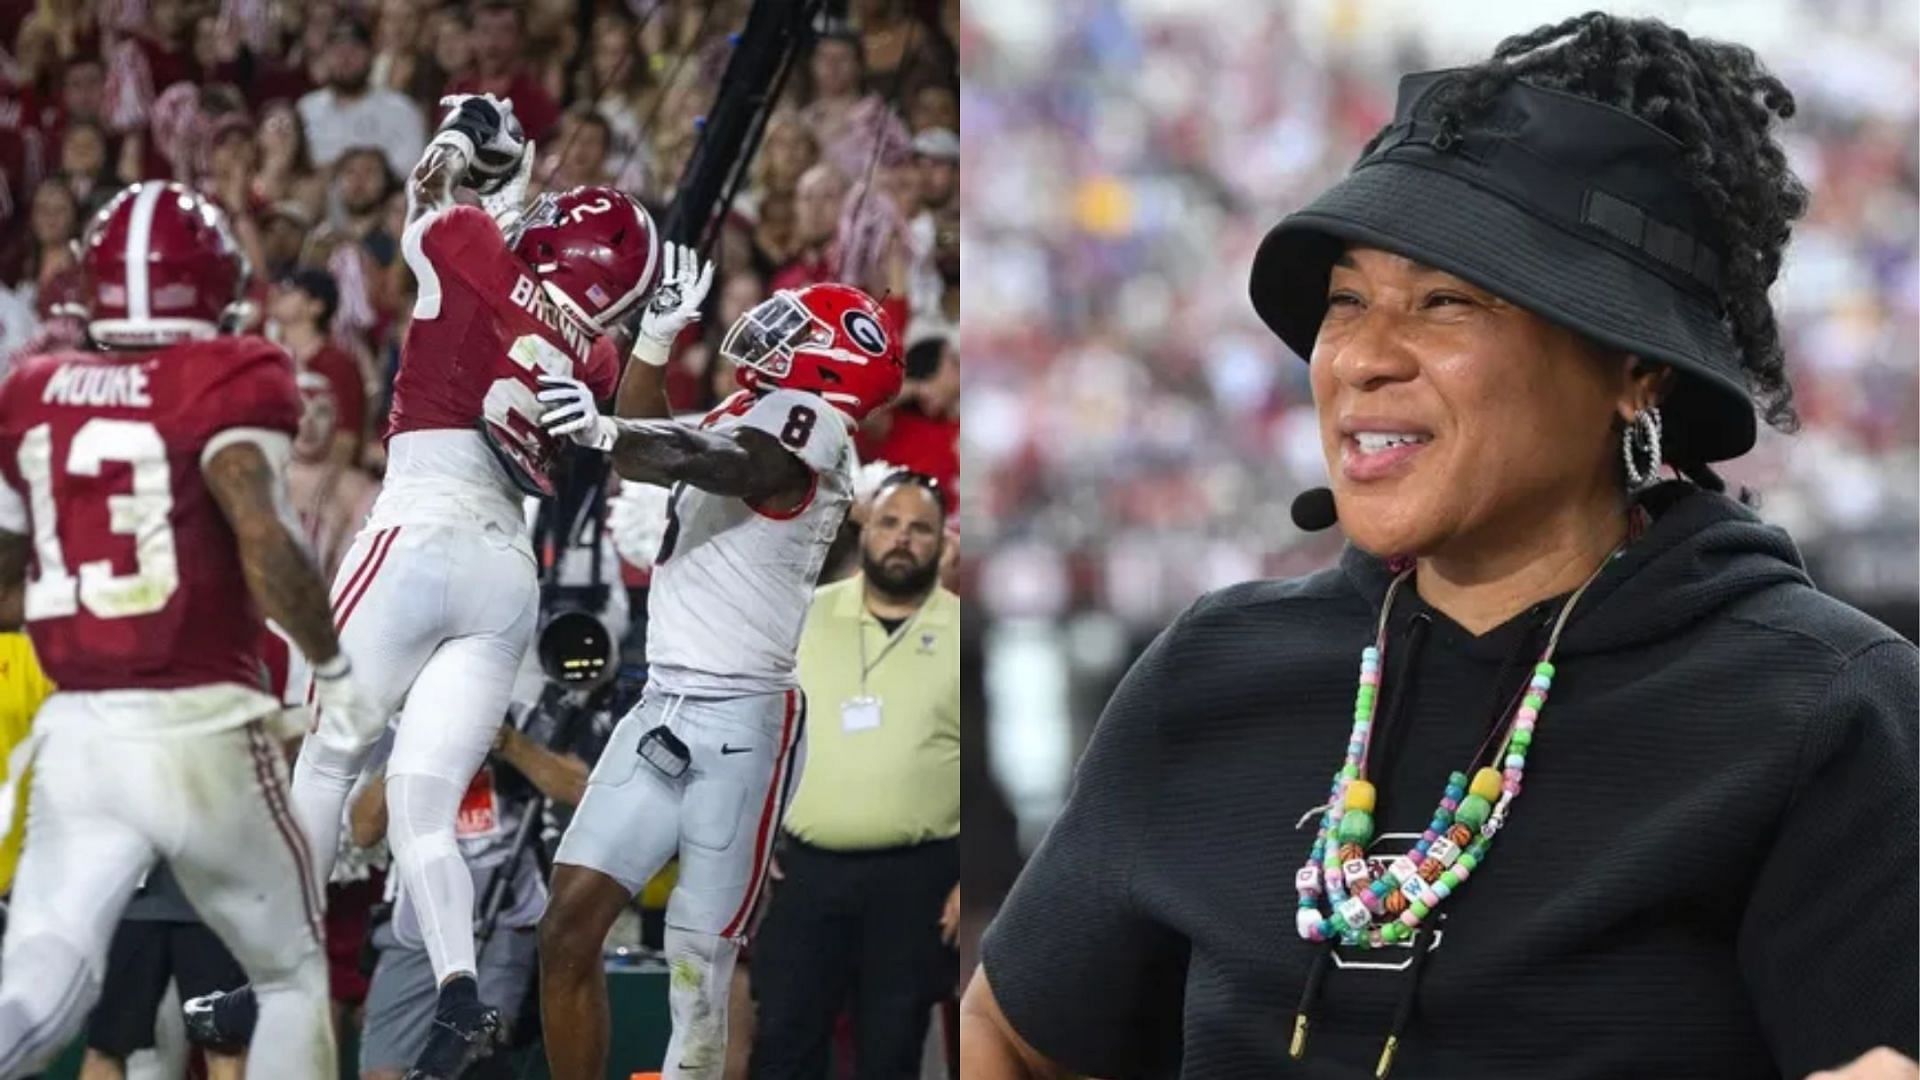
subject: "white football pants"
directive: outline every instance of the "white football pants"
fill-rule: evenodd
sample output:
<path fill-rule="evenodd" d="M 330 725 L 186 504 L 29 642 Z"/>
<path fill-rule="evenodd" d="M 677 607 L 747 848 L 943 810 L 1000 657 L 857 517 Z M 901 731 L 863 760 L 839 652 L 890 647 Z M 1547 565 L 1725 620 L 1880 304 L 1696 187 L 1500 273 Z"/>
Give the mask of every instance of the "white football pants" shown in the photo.
<path fill-rule="evenodd" d="M 252 1080 L 331 1080 L 336 1074 L 321 923 L 322 899 L 304 840 L 290 812 L 282 751 L 260 721 L 208 734 L 184 736 L 131 731 L 111 721 L 126 714 L 125 703 L 108 710 L 101 694 L 74 692 L 50 696 L 34 720 L 43 737 L 32 768 L 25 837 L 0 962 L 0 1077 L 12 1079 L 44 1066 L 79 1030 L 99 996 L 110 940 L 127 902 L 155 860 L 165 859 L 199 915 L 231 951 L 257 990 L 258 1018 L 246 1073 Z M 153 695 L 197 693 L 188 691 L 146 691 Z"/>
<path fill-rule="evenodd" d="M 536 629 L 539 603 L 536 570 L 522 540 L 497 526 L 469 525 L 408 525 L 363 531 L 350 549 L 334 582 L 333 606 L 342 648 L 353 661 L 357 692 L 374 705 L 374 717 L 399 717 L 387 770 L 388 835 L 398 872 L 419 917 L 422 935 L 438 982 L 475 970 L 472 880 L 456 845 L 454 828 L 459 802 L 506 716 L 513 680 Z M 295 767 L 293 789 L 295 813 L 313 841 L 317 877 L 329 878 L 348 796 L 382 731 L 385 720 L 344 744 L 308 737 Z"/>
<path fill-rule="evenodd" d="M 591 775 L 586 792 L 555 855 L 555 861 L 599 870 L 636 894 L 677 853 L 680 867 L 666 913 L 665 947 L 670 968 L 669 1001 L 672 1029 L 664 1075 L 669 1080 L 719 1080 L 726 1060 L 728 1002 L 734 963 L 764 884 L 776 833 L 804 769 L 806 704 L 800 690 L 720 699 L 692 698 L 651 691 L 621 720 Z M 692 761 L 683 775 L 670 779 L 637 755 L 638 745 L 647 732 L 663 724 L 687 746 Z"/>

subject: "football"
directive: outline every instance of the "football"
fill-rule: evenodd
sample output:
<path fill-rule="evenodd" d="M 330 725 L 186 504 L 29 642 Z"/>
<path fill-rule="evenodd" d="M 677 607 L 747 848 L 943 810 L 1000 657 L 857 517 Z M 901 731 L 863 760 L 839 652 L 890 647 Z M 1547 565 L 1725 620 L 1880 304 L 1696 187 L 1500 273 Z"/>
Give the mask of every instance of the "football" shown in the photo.
<path fill-rule="evenodd" d="M 499 144 L 507 140 L 497 138 L 487 145 L 477 148 L 475 159 L 469 164 L 468 177 L 472 187 L 481 194 L 491 194 L 501 188 L 515 175 L 528 148 L 528 143 L 523 139 L 515 138 L 509 147 L 501 148 Z M 517 135 L 519 125 L 515 122 L 511 125 Z"/>

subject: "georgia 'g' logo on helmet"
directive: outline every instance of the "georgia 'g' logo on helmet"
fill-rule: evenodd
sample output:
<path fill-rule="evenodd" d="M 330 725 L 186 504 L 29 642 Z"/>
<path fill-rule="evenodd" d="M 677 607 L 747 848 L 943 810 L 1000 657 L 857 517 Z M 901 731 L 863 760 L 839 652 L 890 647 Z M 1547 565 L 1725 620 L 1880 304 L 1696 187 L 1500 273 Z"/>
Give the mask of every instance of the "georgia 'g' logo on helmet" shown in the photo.
<path fill-rule="evenodd" d="M 738 318 L 721 343 L 721 357 L 737 365 L 736 377 L 748 390 L 770 385 L 815 393 L 857 422 L 895 398 L 904 382 L 904 358 L 896 336 L 888 330 L 883 309 L 862 290 L 838 283 L 821 283 L 794 290 L 780 290 Z"/>
<path fill-rule="evenodd" d="M 870 355 L 877 357 L 884 355 L 890 339 L 876 318 L 867 312 L 857 308 L 850 308 L 842 315 L 841 324 L 849 339 L 859 348 Z"/>

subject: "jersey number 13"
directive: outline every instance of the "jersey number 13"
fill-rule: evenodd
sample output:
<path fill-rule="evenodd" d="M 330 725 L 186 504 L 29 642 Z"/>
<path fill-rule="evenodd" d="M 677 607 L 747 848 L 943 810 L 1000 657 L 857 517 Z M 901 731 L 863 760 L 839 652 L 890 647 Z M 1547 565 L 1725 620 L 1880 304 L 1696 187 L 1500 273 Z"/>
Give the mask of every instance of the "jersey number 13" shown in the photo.
<path fill-rule="evenodd" d="M 30 621 L 73 616 L 82 607 L 100 619 L 130 618 L 160 611 L 179 587 L 180 578 L 170 517 L 173 504 L 167 449 L 156 427 L 144 421 L 92 418 L 80 426 L 69 443 L 61 471 L 68 476 L 98 477 L 106 462 L 124 462 L 132 467 L 131 493 L 106 496 L 109 530 L 134 539 L 137 565 L 131 574 L 114 575 L 111 560 L 101 559 L 79 564 L 77 577 L 68 570 L 59 531 L 53 484 L 56 457 L 51 425 L 43 423 L 26 431 L 18 452 L 18 465 L 28 488 L 38 574 L 27 582 L 24 597 L 24 616 Z"/>

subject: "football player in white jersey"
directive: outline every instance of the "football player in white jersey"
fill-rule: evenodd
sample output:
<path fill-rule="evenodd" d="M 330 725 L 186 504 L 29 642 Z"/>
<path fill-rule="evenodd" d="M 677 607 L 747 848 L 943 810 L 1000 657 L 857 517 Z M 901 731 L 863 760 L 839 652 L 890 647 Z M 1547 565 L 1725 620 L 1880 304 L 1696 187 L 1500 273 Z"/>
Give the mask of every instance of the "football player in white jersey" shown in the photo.
<path fill-rule="evenodd" d="M 898 394 L 905 373 L 901 348 L 877 303 L 856 288 L 826 283 L 776 294 L 741 317 L 722 341 L 721 355 L 736 365 L 743 388 L 696 426 L 667 421 L 661 374 L 669 342 L 641 333 L 619 391 L 617 420 L 598 415 L 590 391 L 572 379 L 549 376 L 541 400 L 555 403 L 541 420 L 551 431 L 608 452 L 622 478 L 672 486 L 668 525 L 651 579 L 648 631 L 649 681 L 642 702 L 619 723 L 556 855 L 551 902 L 541 927 L 542 1016 L 550 1071 L 555 1080 L 598 1080 L 606 1070 L 608 1010 L 601 954 L 607 931 L 632 896 L 676 853 L 680 870 L 665 918 L 673 1030 L 662 1075 L 672 1080 L 719 1077 L 725 1060 L 728 994 L 734 962 L 765 878 L 775 831 L 803 767 L 806 706 L 794 673 L 797 642 L 826 553 L 852 501 L 854 425 Z"/>

